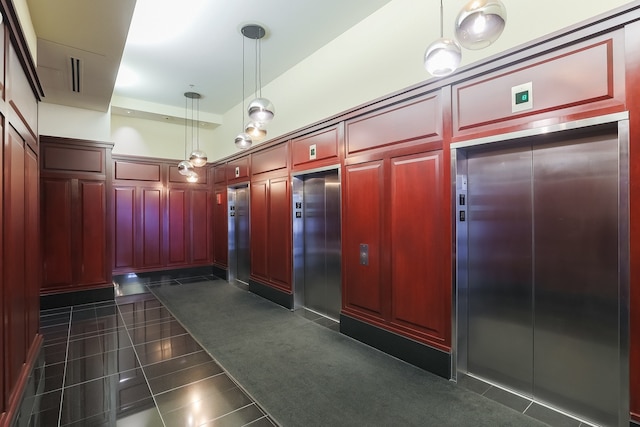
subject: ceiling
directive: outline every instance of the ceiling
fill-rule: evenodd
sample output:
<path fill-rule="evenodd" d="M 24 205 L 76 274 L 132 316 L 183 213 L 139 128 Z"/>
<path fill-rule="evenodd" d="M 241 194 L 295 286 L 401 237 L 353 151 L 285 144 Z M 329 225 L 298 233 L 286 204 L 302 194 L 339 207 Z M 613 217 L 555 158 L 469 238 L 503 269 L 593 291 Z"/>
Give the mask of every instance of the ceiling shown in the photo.
<path fill-rule="evenodd" d="M 27 0 L 38 42 L 37 55 L 37 70 L 45 93 L 44 102 L 102 111 L 112 108 L 112 113 L 184 123 L 185 91 L 195 91 L 202 95 L 199 106 L 200 120 L 217 126 L 222 115 L 241 101 L 243 88 L 243 41 L 244 45 L 244 88 L 247 98 L 256 90 L 255 41 L 243 37 L 239 30 L 246 24 L 261 24 L 268 32 L 261 42 L 261 78 L 263 86 L 386 4 L 391 0 L 180 0 Z"/>

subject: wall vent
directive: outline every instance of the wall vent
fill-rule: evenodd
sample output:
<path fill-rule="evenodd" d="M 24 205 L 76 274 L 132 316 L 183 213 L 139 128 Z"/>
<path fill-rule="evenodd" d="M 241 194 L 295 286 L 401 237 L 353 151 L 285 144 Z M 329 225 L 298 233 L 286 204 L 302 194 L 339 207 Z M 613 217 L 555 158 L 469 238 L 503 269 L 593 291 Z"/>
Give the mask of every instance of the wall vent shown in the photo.
<path fill-rule="evenodd" d="M 80 72 L 81 62 L 79 58 L 70 57 L 71 67 L 71 88 L 73 92 L 77 93 L 81 93 L 81 85 Z"/>

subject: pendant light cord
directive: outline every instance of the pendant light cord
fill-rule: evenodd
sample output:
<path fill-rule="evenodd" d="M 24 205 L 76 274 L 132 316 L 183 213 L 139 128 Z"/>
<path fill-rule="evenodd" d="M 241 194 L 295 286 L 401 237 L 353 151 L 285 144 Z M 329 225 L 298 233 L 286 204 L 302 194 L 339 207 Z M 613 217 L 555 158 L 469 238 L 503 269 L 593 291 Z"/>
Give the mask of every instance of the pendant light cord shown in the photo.
<path fill-rule="evenodd" d="M 245 38 L 246 38 L 243 34 L 242 49 L 242 97 L 241 120 L 241 129 L 244 129 L 244 111 L 245 89 Z"/>
<path fill-rule="evenodd" d="M 440 0 L 440 38 L 443 38 L 443 0 Z"/>
<path fill-rule="evenodd" d="M 185 156 L 185 160 L 188 160 L 187 145 L 187 137 L 188 133 L 187 129 L 188 121 L 188 99 L 185 94 L 185 129 L 184 144 Z"/>

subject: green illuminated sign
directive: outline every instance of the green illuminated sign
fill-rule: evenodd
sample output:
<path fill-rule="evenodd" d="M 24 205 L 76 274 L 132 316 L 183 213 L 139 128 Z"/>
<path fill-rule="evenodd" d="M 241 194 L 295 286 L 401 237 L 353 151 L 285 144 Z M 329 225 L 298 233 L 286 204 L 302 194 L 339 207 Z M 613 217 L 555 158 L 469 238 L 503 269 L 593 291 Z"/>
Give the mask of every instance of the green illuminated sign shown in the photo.
<path fill-rule="evenodd" d="M 527 90 L 525 91 L 519 92 L 515 94 L 515 104 L 517 105 L 525 103 L 529 101 L 529 91 Z"/>

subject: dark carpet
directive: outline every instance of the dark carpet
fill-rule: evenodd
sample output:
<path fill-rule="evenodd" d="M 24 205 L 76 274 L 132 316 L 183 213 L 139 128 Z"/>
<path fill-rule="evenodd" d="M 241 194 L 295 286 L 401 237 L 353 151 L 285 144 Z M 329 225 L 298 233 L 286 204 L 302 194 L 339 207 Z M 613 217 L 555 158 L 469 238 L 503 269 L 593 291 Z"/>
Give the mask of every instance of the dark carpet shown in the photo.
<path fill-rule="evenodd" d="M 150 289 L 201 344 L 281 426 L 539 426 L 543 424 L 504 406 L 311 321 L 256 295 L 221 280 L 174 286 L 158 286 Z"/>

